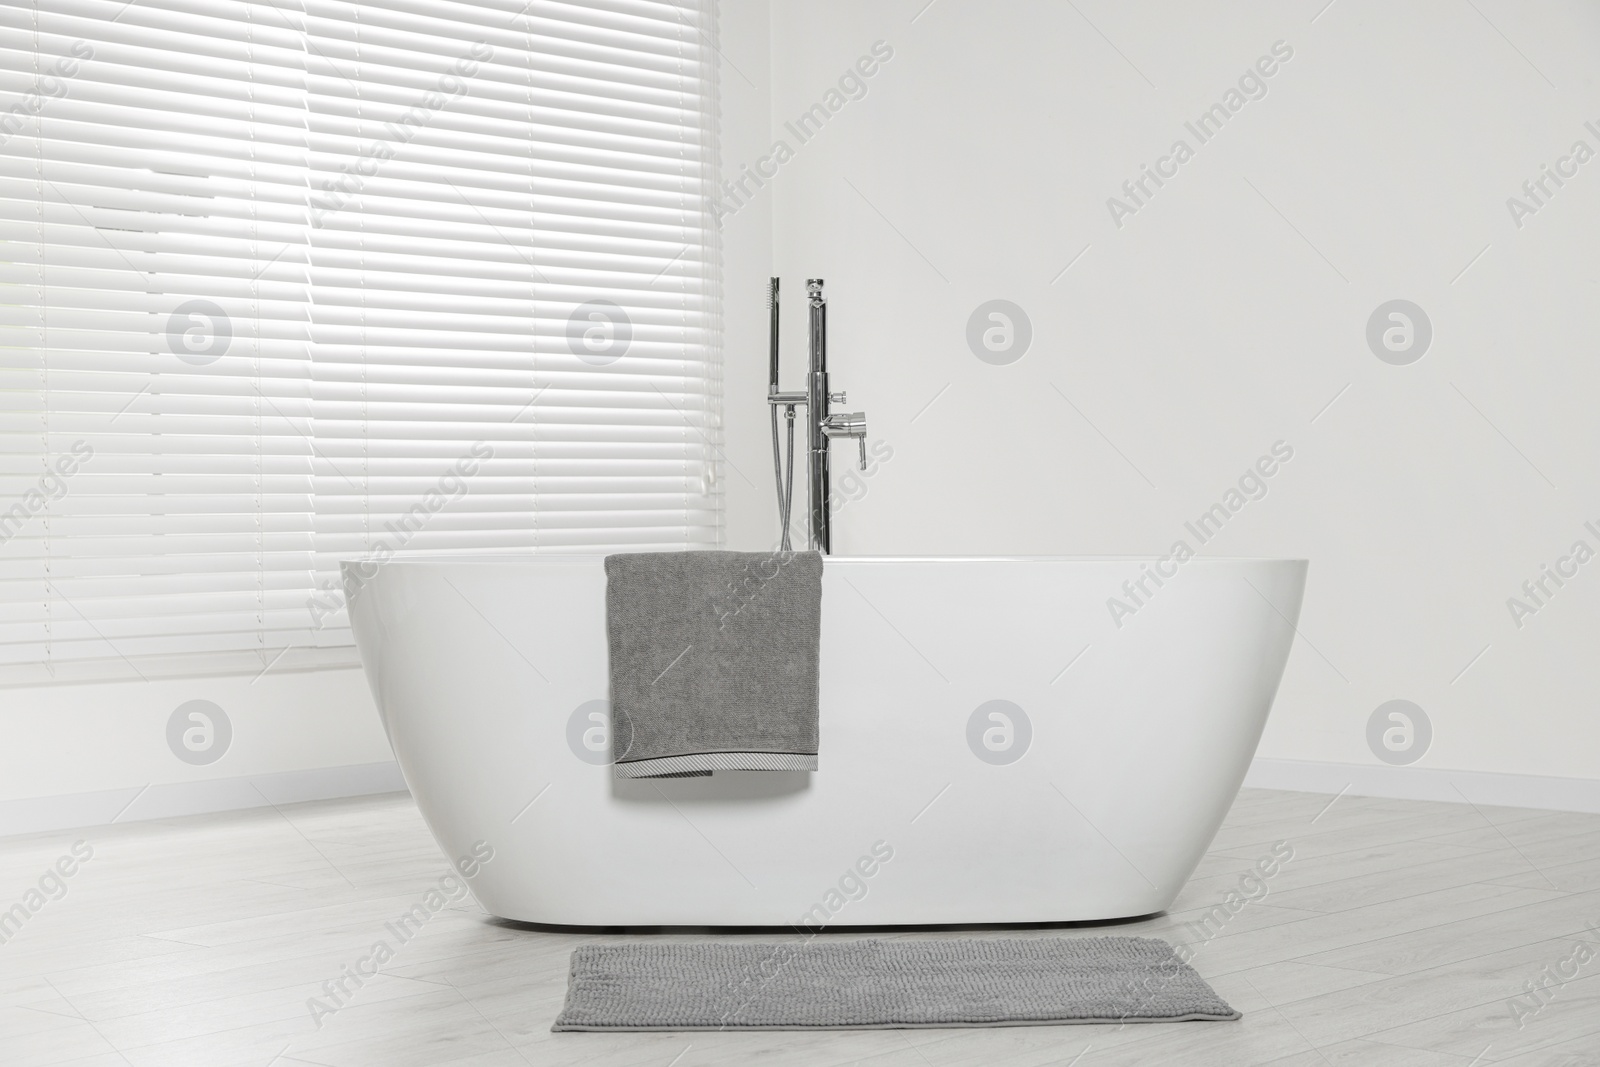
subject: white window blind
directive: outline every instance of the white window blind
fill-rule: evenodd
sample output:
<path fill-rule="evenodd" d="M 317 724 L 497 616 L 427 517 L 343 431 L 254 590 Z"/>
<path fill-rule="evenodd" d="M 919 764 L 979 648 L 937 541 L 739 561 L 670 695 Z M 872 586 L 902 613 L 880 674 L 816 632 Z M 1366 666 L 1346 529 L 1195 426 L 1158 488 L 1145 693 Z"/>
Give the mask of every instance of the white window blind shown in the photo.
<path fill-rule="evenodd" d="M 120 3 L 77 0 L 0 6 L 0 219 L 6 304 L 3 408 L 0 417 L 0 665 L 19 680 L 191 669 L 204 663 L 247 669 L 304 624 L 303 591 L 313 564 L 307 275 L 305 73 L 302 35 L 261 5 L 140 3 L 118 15 Z"/>
<path fill-rule="evenodd" d="M 0 405 L 0 682 L 297 668 L 355 662 L 333 572 L 339 559 L 394 552 L 708 547 L 720 538 L 718 253 L 706 208 L 715 162 L 713 0 L 491 3 L 178 0 L 40 0 L 0 5 L 0 267 L 4 284 Z"/>
<path fill-rule="evenodd" d="M 312 260 L 315 399 L 318 441 L 317 546 L 325 583 L 337 558 L 400 549 L 596 549 L 704 547 L 716 544 L 717 251 L 705 208 L 713 160 L 710 6 L 625 0 L 603 2 L 411 3 L 397 6 L 310 0 L 313 186 Z M 333 626 L 318 639 L 344 644 L 346 635 Z"/>

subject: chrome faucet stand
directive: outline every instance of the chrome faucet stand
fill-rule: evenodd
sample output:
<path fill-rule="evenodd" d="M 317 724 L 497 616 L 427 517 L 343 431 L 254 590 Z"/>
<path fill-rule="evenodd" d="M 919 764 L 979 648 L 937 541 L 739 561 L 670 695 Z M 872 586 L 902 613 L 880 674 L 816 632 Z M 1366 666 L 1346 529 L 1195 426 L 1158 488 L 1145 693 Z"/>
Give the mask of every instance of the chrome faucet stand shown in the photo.
<path fill-rule="evenodd" d="M 856 438 L 861 470 L 866 470 L 866 416 L 863 412 L 830 413 L 831 403 L 846 403 L 846 393 L 830 393 L 827 366 L 827 305 L 822 293 L 823 279 L 807 280 L 808 326 L 808 370 L 805 392 L 782 392 L 779 386 L 779 278 L 770 278 L 768 295 L 770 314 L 769 347 L 769 395 L 775 470 L 782 527 L 782 551 L 789 551 L 793 485 L 794 425 L 797 409 L 805 408 L 808 502 L 808 547 L 828 555 L 831 551 L 831 513 L 828 499 L 831 493 L 830 446 L 833 437 Z M 786 465 L 779 446 L 778 409 L 783 407 L 788 427 Z"/>

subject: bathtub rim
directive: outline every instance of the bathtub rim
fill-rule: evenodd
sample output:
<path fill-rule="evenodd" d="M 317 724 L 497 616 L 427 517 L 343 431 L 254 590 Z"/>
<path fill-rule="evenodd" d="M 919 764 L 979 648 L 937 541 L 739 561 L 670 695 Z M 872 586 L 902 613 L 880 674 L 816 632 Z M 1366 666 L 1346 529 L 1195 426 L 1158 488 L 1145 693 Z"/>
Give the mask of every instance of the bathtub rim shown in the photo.
<path fill-rule="evenodd" d="M 824 563 L 865 563 L 1152 563 L 1161 560 L 1171 561 L 1171 555 L 824 555 Z M 397 564 L 524 563 L 573 563 L 602 561 L 609 556 L 633 553 L 527 551 L 519 553 L 442 553 L 394 554 L 377 563 L 381 568 Z M 1182 562 L 1184 568 L 1195 564 L 1310 565 L 1310 557 L 1230 556 L 1194 556 Z M 340 568 L 358 566 L 374 562 L 371 558 L 340 559 Z M 752 551 L 751 554 L 780 555 L 777 550 Z M 693 549 L 684 551 L 746 551 L 725 549 Z"/>

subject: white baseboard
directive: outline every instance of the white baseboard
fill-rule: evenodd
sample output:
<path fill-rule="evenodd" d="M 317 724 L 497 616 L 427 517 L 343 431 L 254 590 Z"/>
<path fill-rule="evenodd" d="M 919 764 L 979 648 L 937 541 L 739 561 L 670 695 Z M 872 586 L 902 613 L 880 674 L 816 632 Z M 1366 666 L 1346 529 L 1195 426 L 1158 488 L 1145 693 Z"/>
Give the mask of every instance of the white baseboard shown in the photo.
<path fill-rule="evenodd" d="M 0 801 L 0 837 L 269 806 L 279 804 L 406 791 L 406 785 L 395 761 L 237 777 L 43 797 Z"/>
<path fill-rule="evenodd" d="M 1569 811 L 1600 813 L 1600 780 L 1468 771 L 1453 771 L 1411 766 L 1365 765 L 1258 758 L 1254 760 L 1244 782 L 1245 787 L 1337 794 L 1342 791 L 1355 795 Z"/>

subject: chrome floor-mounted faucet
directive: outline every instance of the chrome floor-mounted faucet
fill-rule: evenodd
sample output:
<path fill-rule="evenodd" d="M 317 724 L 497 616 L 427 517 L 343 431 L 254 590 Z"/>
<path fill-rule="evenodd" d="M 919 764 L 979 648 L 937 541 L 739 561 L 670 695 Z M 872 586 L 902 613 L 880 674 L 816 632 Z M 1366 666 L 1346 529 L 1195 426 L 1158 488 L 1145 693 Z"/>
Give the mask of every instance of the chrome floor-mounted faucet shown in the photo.
<path fill-rule="evenodd" d="M 805 392 L 781 392 L 779 386 L 779 278 L 773 277 L 769 284 L 769 405 L 782 535 L 782 550 L 790 551 L 790 528 L 793 487 L 794 425 L 797 408 L 805 408 L 809 513 L 808 547 L 826 554 L 831 553 L 830 470 L 830 443 L 836 437 L 855 438 L 858 444 L 861 470 L 866 470 L 866 416 L 863 412 L 830 413 L 830 404 L 847 402 L 845 392 L 830 393 L 827 366 L 826 301 L 822 294 L 823 279 L 807 279 L 809 365 Z M 788 431 L 786 464 L 779 444 L 778 408 L 784 408 Z"/>

